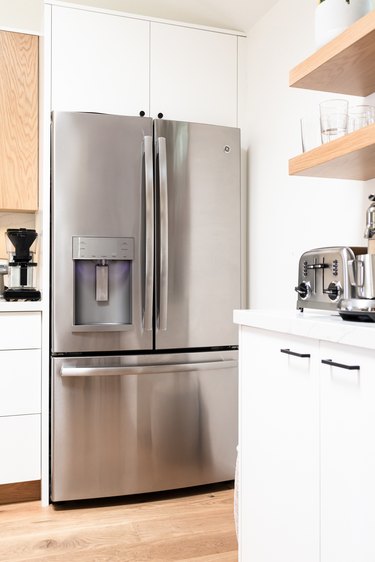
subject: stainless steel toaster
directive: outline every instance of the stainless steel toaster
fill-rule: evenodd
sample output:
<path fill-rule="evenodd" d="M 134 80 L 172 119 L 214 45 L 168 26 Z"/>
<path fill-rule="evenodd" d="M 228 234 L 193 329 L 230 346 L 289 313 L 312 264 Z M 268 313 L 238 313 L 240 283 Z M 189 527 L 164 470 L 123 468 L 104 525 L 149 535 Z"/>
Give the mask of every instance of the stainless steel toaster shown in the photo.
<path fill-rule="evenodd" d="M 303 253 L 299 261 L 298 276 L 298 284 L 295 288 L 298 295 L 297 302 L 297 308 L 301 310 L 306 308 L 336 310 L 339 302 L 343 299 L 351 298 L 354 296 L 353 289 L 349 279 L 349 271 L 348 262 L 355 259 L 355 255 L 364 254 L 368 251 L 366 247 L 327 247 L 314 249 Z"/>

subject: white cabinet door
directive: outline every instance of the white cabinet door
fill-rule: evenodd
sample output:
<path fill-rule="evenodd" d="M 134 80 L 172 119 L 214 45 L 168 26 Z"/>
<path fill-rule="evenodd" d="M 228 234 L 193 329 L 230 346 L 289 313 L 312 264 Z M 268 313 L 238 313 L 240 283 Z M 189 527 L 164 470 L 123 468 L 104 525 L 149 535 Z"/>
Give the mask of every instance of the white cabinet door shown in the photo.
<path fill-rule="evenodd" d="M 71 8 L 52 6 L 52 110 L 100 112 L 114 114 L 137 115 L 142 111 L 149 114 L 149 22 L 120 16 Z"/>
<path fill-rule="evenodd" d="M 41 352 L 38 348 L 29 350 L 22 350 L 0 351 L 0 360 L 1 364 L 0 375 L 0 416 L 4 416 L 41 413 Z"/>
<path fill-rule="evenodd" d="M 160 23 L 151 23 L 151 117 L 156 118 L 161 112 L 165 119 L 188 121 L 230 126 L 237 126 L 237 36 Z"/>
<path fill-rule="evenodd" d="M 40 461 L 40 415 L 26 415 L 24 416 L 10 416 L 0 417 L 0 441 L 1 451 L 0 474 L 0 484 L 38 480 L 41 476 Z"/>
<path fill-rule="evenodd" d="M 322 562 L 375 562 L 375 440 L 374 436 L 375 420 L 375 356 L 373 351 L 335 344 L 321 343 L 320 357 L 348 366 L 360 366 L 360 370 L 353 370 L 321 364 L 321 435 L 322 545 Z"/>
<path fill-rule="evenodd" d="M 319 394 L 317 370 L 318 341 L 245 327 L 240 328 L 240 473 L 239 479 L 240 497 L 240 562 L 319 562 L 319 557 Z M 281 349 L 294 353 L 311 356 L 304 357 L 282 353 Z"/>
<path fill-rule="evenodd" d="M 41 348 L 41 312 L 0 312 L 0 350 L 25 349 Z"/>

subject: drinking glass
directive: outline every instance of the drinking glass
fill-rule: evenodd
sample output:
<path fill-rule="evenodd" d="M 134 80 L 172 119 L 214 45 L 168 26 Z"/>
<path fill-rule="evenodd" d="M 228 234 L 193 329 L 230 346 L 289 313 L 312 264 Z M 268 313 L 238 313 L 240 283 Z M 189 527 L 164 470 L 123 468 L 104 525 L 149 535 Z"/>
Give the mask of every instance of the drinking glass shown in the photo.
<path fill-rule="evenodd" d="M 321 144 L 321 137 L 319 121 L 319 115 L 314 116 L 302 117 L 300 120 L 300 128 L 301 138 L 302 152 L 306 152 L 315 148 Z"/>
<path fill-rule="evenodd" d="M 373 107 L 369 105 L 358 105 L 350 107 L 349 112 L 348 128 L 349 132 L 353 132 L 374 122 Z"/>
<path fill-rule="evenodd" d="M 348 127 L 348 101 L 343 99 L 332 99 L 321 102 L 319 106 L 320 110 L 320 117 L 321 135 L 322 143 L 326 143 L 341 137 L 347 133 Z"/>

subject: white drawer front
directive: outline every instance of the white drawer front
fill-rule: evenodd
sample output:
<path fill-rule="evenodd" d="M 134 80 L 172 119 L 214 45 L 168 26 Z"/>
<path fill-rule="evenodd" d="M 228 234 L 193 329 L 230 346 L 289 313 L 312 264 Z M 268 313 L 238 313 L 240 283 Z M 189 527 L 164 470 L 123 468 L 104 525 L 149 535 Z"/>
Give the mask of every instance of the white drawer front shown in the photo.
<path fill-rule="evenodd" d="M 15 349 L 32 349 L 41 347 L 41 312 L 15 312 L 13 313 L 0 313 L 0 350 Z"/>
<path fill-rule="evenodd" d="M 0 416 L 28 414 L 36 414 L 41 412 L 41 351 L 38 349 L 24 350 L 0 351 Z"/>
<path fill-rule="evenodd" d="M 40 459 L 40 415 L 28 415 L 26 416 L 12 416 L 0 418 L 0 441 L 1 451 L 0 474 L 0 484 L 37 480 L 41 478 Z"/>

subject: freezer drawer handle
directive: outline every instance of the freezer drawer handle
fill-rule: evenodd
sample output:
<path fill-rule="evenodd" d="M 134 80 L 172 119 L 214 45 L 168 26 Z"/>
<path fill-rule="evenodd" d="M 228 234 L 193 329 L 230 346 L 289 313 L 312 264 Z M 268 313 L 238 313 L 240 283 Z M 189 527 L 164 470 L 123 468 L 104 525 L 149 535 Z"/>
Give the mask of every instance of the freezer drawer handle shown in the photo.
<path fill-rule="evenodd" d="M 310 354 L 306 353 L 302 353 L 294 352 L 289 349 L 280 349 L 280 352 L 288 355 L 295 356 L 301 358 L 310 358 L 311 356 Z"/>
<path fill-rule="evenodd" d="M 348 370 L 360 370 L 360 366 L 358 365 L 348 365 L 335 362 L 334 363 L 331 359 L 327 359 L 325 360 L 321 360 L 321 363 L 324 364 Z"/>
<path fill-rule="evenodd" d="M 219 361 L 188 363 L 164 364 L 154 365 L 121 366 L 115 367 L 62 367 L 60 373 L 62 377 L 81 377 L 104 376 L 139 375 L 165 373 L 171 373 L 192 371 L 216 369 L 224 369 L 233 368 L 238 366 L 238 361 L 234 360 L 219 360 Z"/>
<path fill-rule="evenodd" d="M 154 232 L 154 214 L 153 181 L 153 144 L 151 136 L 144 136 L 145 168 L 145 190 L 146 220 L 145 249 L 145 277 L 144 314 L 143 323 L 145 331 L 152 331 L 153 297 L 153 279 L 154 257 L 154 244 L 153 240 Z"/>

